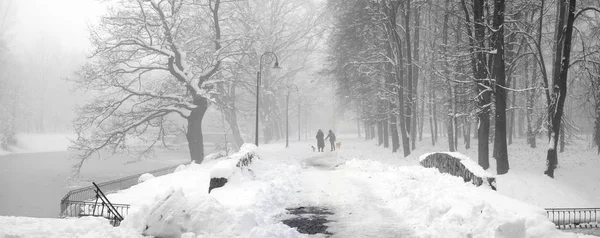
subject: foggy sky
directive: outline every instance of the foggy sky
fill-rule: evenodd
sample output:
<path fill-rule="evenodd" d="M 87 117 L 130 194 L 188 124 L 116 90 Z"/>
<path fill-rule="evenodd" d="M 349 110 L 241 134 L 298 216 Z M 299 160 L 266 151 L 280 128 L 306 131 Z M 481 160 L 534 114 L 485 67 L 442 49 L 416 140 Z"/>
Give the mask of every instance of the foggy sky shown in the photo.
<path fill-rule="evenodd" d="M 73 109 L 81 100 L 81 95 L 77 95 L 72 91 L 73 86 L 64 79 L 72 76 L 74 71 L 84 63 L 90 52 L 89 35 L 88 25 L 95 24 L 105 8 L 98 0 L 3 0 L 1 13 L 7 17 L 4 23 L 4 35 L 11 60 L 10 82 L 18 91 L 20 104 L 15 113 L 21 116 L 19 120 L 27 119 L 35 117 L 40 118 L 39 114 L 43 114 L 45 130 L 67 130 L 74 115 Z M 31 127 L 32 122 L 19 124 L 20 130 Z"/>

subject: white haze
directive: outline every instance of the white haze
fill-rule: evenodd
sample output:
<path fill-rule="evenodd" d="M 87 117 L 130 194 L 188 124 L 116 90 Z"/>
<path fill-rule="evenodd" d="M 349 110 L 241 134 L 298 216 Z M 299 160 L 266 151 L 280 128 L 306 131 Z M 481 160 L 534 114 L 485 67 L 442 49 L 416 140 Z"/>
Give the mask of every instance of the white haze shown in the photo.
<path fill-rule="evenodd" d="M 71 76 L 74 70 L 84 63 L 90 51 L 88 36 L 88 25 L 96 22 L 103 9 L 99 1 L 91 0 L 2 0 L 0 16 L 6 16 L 2 29 L 8 51 L 9 72 L 5 72 L 8 80 L 8 89 L 17 94 L 10 99 L 19 101 L 11 110 L 17 121 L 17 130 L 23 132 L 40 132 L 47 133 L 71 131 L 70 123 L 74 116 L 73 107 L 82 99 L 72 91 L 73 87 L 64 79 Z"/>

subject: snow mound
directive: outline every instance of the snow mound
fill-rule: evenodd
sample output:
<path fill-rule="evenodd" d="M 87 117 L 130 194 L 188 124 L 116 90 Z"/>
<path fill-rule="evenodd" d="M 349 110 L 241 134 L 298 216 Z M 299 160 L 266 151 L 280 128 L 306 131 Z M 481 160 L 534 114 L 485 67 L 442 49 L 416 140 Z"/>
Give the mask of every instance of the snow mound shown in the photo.
<path fill-rule="evenodd" d="M 398 214 L 403 214 L 403 219 L 410 222 L 416 232 L 416 237 L 577 237 L 577 235 L 558 231 L 552 222 L 548 220 L 543 209 L 502 195 L 494 191 L 475 187 L 469 183 L 464 183 L 462 178 L 457 177 L 434 170 L 416 166 L 391 167 L 375 161 L 353 159 L 346 163 L 345 168 L 357 176 L 370 177 L 369 181 L 374 184 L 380 184 L 384 186 L 371 186 L 376 197 L 386 201 L 387 206 Z"/>
<path fill-rule="evenodd" d="M 155 176 L 151 174 L 147 173 L 145 173 L 141 175 L 138 179 L 138 184 L 141 183 L 142 183 L 148 180 L 156 178 L 155 177 Z"/>
<path fill-rule="evenodd" d="M 239 151 L 235 153 L 228 157 L 228 159 L 220 161 L 213 167 L 210 173 L 210 178 L 224 178 L 229 179 L 237 171 L 248 170 L 248 166 L 252 163 L 253 160 L 258 158 L 258 155 L 254 151 L 258 148 L 253 144 L 246 143 L 242 145 Z"/>
<path fill-rule="evenodd" d="M 42 238 L 53 237 L 59 238 L 68 237 L 129 237 L 134 238 L 139 237 L 143 237 L 140 233 L 128 228 L 118 227 L 112 227 L 107 219 L 95 217 L 83 217 L 79 219 L 63 219 L 41 218 L 19 217 L 10 217 L 0 216 L 0 237 L 30 237 L 34 238 L 38 237 Z"/>
<path fill-rule="evenodd" d="M 250 232 L 250 237 L 279 237 L 280 233 L 287 237 L 295 237 L 286 235 L 297 231 L 275 226 L 273 227 L 259 227 L 256 220 L 255 216 L 247 212 L 233 213 L 216 199 L 200 192 L 185 192 L 181 189 L 176 189 L 168 192 L 157 198 L 153 204 L 144 207 L 135 214 L 131 214 L 120 226 L 137 231 L 146 236 L 165 237 L 247 237 Z"/>
<path fill-rule="evenodd" d="M 238 162 L 238 160 L 231 159 L 227 159 L 227 160 L 220 161 L 214 166 L 210 172 L 210 177 L 213 178 L 229 178 L 238 169 L 236 165 Z"/>

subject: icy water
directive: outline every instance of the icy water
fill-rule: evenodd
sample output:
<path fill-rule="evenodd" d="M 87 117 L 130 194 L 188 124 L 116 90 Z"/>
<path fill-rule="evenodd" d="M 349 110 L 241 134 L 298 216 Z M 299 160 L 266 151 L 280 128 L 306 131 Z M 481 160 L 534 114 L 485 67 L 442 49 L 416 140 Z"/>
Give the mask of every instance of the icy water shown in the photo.
<path fill-rule="evenodd" d="M 109 156 L 101 158 L 95 157 L 85 162 L 79 178 L 75 180 L 70 179 L 72 165 L 76 163 L 71 152 L 54 152 L 15 154 L 0 156 L 0 216 L 56 217 L 58 217 L 60 210 L 60 200 L 70 190 L 89 185 L 93 182 L 102 182 L 173 165 L 189 162 L 189 156 L 186 151 L 170 151 L 158 153 L 156 158 L 145 159 L 140 161 L 132 162 L 130 158 L 123 156 Z"/>

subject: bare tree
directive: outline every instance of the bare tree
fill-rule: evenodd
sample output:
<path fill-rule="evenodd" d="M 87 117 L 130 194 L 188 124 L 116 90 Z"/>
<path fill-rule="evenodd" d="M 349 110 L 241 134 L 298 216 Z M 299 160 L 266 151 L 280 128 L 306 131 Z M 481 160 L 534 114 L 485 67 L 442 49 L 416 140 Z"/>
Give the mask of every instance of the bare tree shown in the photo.
<path fill-rule="evenodd" d="M 81 162 L 75 167 L 80 168 L 85 160 L 100 150 L 109 149 L 113 151 L 133 149 L 128 142 L 132 139 L 141 140 L 145 146 L 140 155 L 146 155 L 158 143 L 166 144 L 165 139 L 168 135 L 181 133 L 180 126 L 174 118 L 179 117 L 188 123 L 185 129 L 191 160 L 201 163 L 204 157 L 202 126 L 202 120 L 209 104 L 215 81 L 212 77 L 218 70 L 222 61 L 227 55 L 222 44 L 219 14 L 220 0 L 209 0 L 207 4 L 198 4 L 183 0 L 163 1 L 139 1 L 124 2 L 109 11 L 98 26 L 92 30 L 91 41 L 96 50 L 91 57 L 93 62 L 83 66 L 72 80 L 83 90 L 92 90 L 95 97 L 92 102 L 78 109 L 78 117 L 74 123 L 78 137 L 71 148 L 78 151 Z"/>

